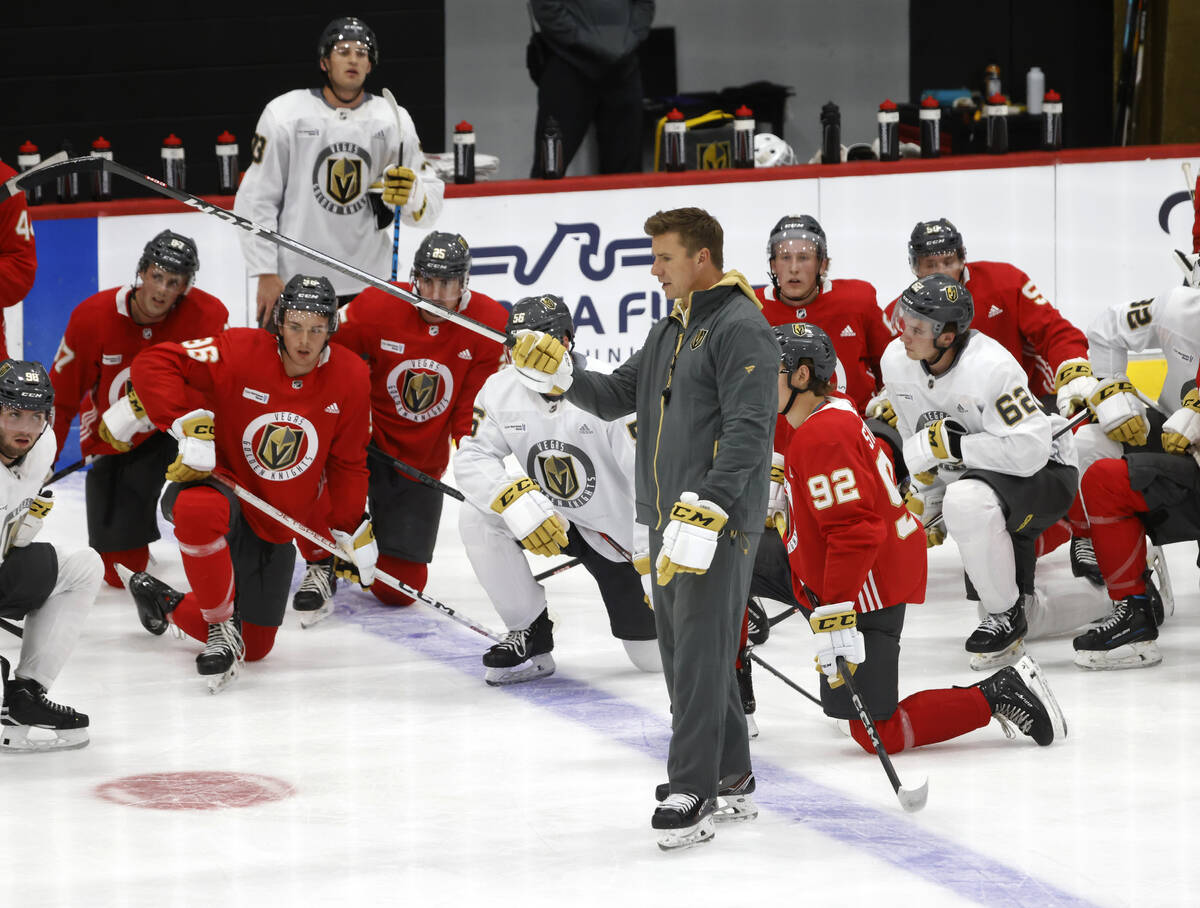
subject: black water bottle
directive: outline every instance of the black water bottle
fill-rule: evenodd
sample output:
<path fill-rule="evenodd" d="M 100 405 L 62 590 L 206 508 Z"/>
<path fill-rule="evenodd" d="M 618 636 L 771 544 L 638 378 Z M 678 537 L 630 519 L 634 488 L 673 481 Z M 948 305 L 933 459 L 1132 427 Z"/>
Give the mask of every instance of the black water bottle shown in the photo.
<path fill-rule="evenodd" d="M 565 168 L 563 162 L 563 143 L 561 129 L 555 117 L 547 117 L 540 141 L 541 171 L 543 179 L 561 179 L 565 173 Z"/>
<path fill-rule="evenodd" d="M 822 127 L 822 164 L 836 164 L 841 163 L 840 111 L 837 105 L 830 101 L 822 107 L 820 119 Z"/>
<path fill-rule="evenodd" d="M 18 148 L 18 169 L 22 173 L 32 169 L 41 163 L 41 156 L 37 145 L 28 140 Z M 29 205 L 39 205 L 44 201 L 43 188 L 40 184 L 31 187 L 25 191 L 27 203 Z"/>
<path fill-rule="evenodd" d="M 93 171 L 92 178 L 92 190 L 94 200 L 105 201 L 112 199 L 112 192 L 111 173 L 103 170 Z M 113 160 L 112 144 L 101 135 L 92 144 L 90 155 L 105 160 Z"/>
<path fill-rule="evenodd" d="M 454 184 L 473 184 L 475 180 L 475 134 L 472 124 L 464 120 L 455 126 L 453 138 L 454 168 Z"/>
<path fill-rule="evenodd" d="M 1061 96 L 1057 91 L 1051 89 L 1045 93 L 1042 108 L 1041 146 L 1043 150 L 1050 151 L 1061 149 L 1063 140 L 1062 123 L 1062 114 L 1063 108 Z"/>
<path fill-rule="evenodd" d="M 226 130 L 218 136 L 215 148 L 218 168 L 218 191 L 223 194 L 232 194 L 236 192 L 238 184 L 239 160 L 239 150 L 235 135 Z"/>
<path fill-rule="evenodd" d="M 79 173 L 70 173 L 56 178 L 56 190 L 59 203 L 68 203 L 78 201 L 80 194 Z M 60 148 L 69 158 L 73 157 L 73 146 L 69 140 L 64 140 Z"/>
<path fill-rule="evenodd" d="M 921 157 L 925 159 L 937 158 L 940 154 L 940 129 L 941 109 L 937 100 L 933 96 L 929 95 L 922 100 L 919 112 Z"/>

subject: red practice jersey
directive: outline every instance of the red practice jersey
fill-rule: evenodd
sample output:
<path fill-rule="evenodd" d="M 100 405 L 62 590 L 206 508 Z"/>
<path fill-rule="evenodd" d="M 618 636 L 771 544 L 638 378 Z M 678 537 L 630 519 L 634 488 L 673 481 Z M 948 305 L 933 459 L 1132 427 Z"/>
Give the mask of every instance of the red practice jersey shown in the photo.
<path fill-rule="evenodd" d="M 806 604 L 804 585 L 814 592 L 822 604 L 852 602 L 860 613 L 906 603 L 924 602 L 927 564 L 925 532 L 905 506 L 894 480 L 890 458 L 847 399 L 830 398 L 796 429 L 785 455 L 786 485 L 791 517 L 787 545 L 796 600 Z"/>
<path fill-rule="evenodd" d="M 96 431 L 104 411 L 126 393 L 131 364 L 140 351 L 157 343 L 213 336 L 225 329 L 229 313 L 219 299 L 194 287 L 172 308 L 163 321 L 149 325 L 137 325 L 130 316 L 131 287 L 124 286 L 101 291 L 80 303 L 72 313 L 56 354 L 51 376 L 55 391 L 55 431 L 60 453 L 76 412 L 80 414 L 80 444 L 83 455 L 118 453 L 101 439 Z M 137 433 L 130 441 L 135 448 L 153 433 Z"/>
<path fill-rule="evenodd" d="M 1022 366 L 1026 373 L 1030 390 L 1039 398 L 1055 394 L 1054 378 L 1059 365 L 1067 359 L 1088 357 L 1088 347 L 1085 335 L 1065 318 L 1040 292 L 1026 273 L 1007 263 L 979 261 L 967 264 L 965 286 L 971 293 L 974 304 L 974 316 L 971 326 L 1001 343 Z M 886 309 L 888 323 L 899 334 L 898 320 L 894 312 L 897 301 L 893 300 Z"/>
<path fill-rule="evenodd" d="M 449 460 L 451 442 L 471 433 L 474 399 L 487 378 L 497 371 L 505 351 L 503 345 L 455 323 L 426 324 L 415 307 L 376 288 L 366 288 L 343 310 L 342 321 L 332 340 L 365 358 L 370 368 L 374 442 L 381 450 L 435 477 L 443 476 Z M 468 291 L 459 312 L 504 333 L 508 312 L 493 299 L 479 292 Z M 412 292 L 410 283 L 397 283 L 399 287 Z"/>
<path fill-rule="evenodd" d="M 275 336 L 259 328 L 231 328 L 213 337 L 155 345 L 136 356 L 130 378 L 151 419 L 163 430 L 192 409 L 186 402 L 187 392 L 199 392 L 203 406 L 214 413 L 217 473 L 228 477 L 288 515 L 319 531 L 322 524 L 349 532 L 359 525 L 367 504 L 366 446 L 370 436 L 369 381 L 366 365 L 346 349 L 330 344 L 312 372 L 295 378 L 286 376 Z M 293 533 L 272 519 L 243 504 L 244 516 L 259 538 L 276 543 L 290 542 Z M 330 513 L 318 513 L 326 505 Z"/>
<path fill-rule="evenodd" d="M 22 301 L 33 286 L 37 267 L 37 261 L 34 235 L 23 192 L 18 193 L 0 203 L 0 308 L 10 307 Z M 16 176 L 17 172 L 4 163 L 0 161 L 0 184 Z M 8 354 L 4 332 L 0 331 L 0 359 L 7 358 Z"/>

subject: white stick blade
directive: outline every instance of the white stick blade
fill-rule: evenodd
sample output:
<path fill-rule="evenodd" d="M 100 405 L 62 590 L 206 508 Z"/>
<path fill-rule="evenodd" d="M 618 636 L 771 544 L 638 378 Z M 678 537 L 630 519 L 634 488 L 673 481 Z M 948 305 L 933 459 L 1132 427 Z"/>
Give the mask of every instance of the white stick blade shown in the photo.
<path fill-rule="evenodd" d="M 897 796 L 901 805 L 905 811 L 911 813 L 919 811 L 925 807 L 928 794 L 928 778 L 917 789 L 909 789 L 902 786 L 897 790 Z"/>

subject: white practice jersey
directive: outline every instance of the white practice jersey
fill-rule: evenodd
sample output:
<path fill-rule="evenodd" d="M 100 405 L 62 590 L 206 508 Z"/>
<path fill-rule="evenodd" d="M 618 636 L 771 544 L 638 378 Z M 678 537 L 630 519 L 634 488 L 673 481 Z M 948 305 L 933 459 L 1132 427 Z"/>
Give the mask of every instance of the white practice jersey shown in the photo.
<path fill-rule="evenodd" d="M 42 488 L 55 460 L 57 448 L 53 426 L 48 426 L 26 455 L 18 462 L 10 466 L 0 465 L 0 560 L 9 550 L 12 538 L 28 510 L 33 498 Z"/>
<path fill-rule="evenodd" d="M 1088 328 L 1089 360 L 1096 377 L 1125 376 L 1130 352 L 1160 347 L 1167 362 L 1167 372 L 1158 403 L 1170 414 L 1180 407 L 1182 386 L 1195 381 L 1200 360 L 1200 289 L 1176 287 L 1152 299 L 1116 305 L 1104 311 Z"/>
<path fill-rule="evenodd" d="M 252 145 L 252 161 L 237 191 L 234 213 L 386 280 L 391 275 L 392 229 L 379 229 L 367 188 L 383 179 L 384 170 L 400 162 L 415 172 L 417 181 L 401 213 L 403 223 L 429 229 L 436 221 L 443 207 L 444 185 L 425 161 L 414 124 L 404 107 L 399 109 L 400 125 L 385 98 L 367 93 L 358 108 L 336 108 L 329 105 L 318 88 L 291 91 L 269 102 L 258 122 Z M 285 281 L 297 273 L 328 277 L 339 296 L 359 292 L 363 283 L 253 235 L 241 235 L 249 276 L 276 273 Z"/>
<path fill-rule="evenodd" d="M 634 500 L 633 496 L 636 422 L 632 416 L 608 422 L 563 399 L 549 401 L 519 382 L 515 368 L 505 368 L 488 378 L 475 400 L 475 420 L 472 434 L 462 440 L 453 462 L 454 477 L 466 500 L 487 513 L 501 485 L 512 479 L 503 460 L 513 454 L 523 474 L 535 480 L 557 511 L 579 529 L 589 546 L 614 562 L 625 559 L 598 534 L 607 534 L 628 551 L 633 551 Z"/>
<path fill-rule="evenodd" d="M 968 430 L 961 440 L 962 464 L 939 465 L 938 476 L 946 482 L 955 480 L 968 468 L 984 469 L 1017 476 L 1031 476 L 1052 460 L 1075 467 L 1077 463 L 1070 431 L 1052 441 L 1052 435 L 1067 424 L 1057 413 L 1047 416 L 1028 389 L 1026 371 L 999 342 L 973 329 L 965 346 L 960 349 L 951 368 L 939 376 L 930 375 L 922 362 L 908 359 L 900 338 L 890 342 L 880 361 L 888 396 L 898 417 L 898 430 L 905 439 L 938 418 L 953 418 Z"/>

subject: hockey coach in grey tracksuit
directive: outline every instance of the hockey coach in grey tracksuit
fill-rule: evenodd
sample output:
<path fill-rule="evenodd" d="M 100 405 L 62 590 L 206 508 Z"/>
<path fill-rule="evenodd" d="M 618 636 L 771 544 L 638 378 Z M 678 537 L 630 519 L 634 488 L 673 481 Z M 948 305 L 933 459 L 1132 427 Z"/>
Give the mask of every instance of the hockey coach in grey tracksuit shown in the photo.
<path fill-rule="evenodd" d="M 571 370 L 567 399 L 602 418 L 613 419 L 636 410 L 638 433 L 635 473 L 636 518 L 650 528 L 650 544 L 638 569 L 650 569 L 658 637 L 674 721 L 667 764 L 670 794 L 692 796 L 664 800 L 653 817 L 655 828 L 690 828 L 706 818 L 718 793 L 740 781 L 742 789 L 753 790 L 747 730 L 734 669 L 755 554 L 764 527 L 777 403 L 778 347 L 753 292 L 741 273 L 723 271 L 721 226 L 701 209 L 686 208 L 658 213 L 647 220 L 644 230 L 652 237 L 653 273 L 675 305 L 670 315 L 653 325 L 642 348 L 609 375 L 571 369 L 568 361 L 557 368 L 560 385 Z M 518 366 L 529 361 L 518 344 L 513 357 Z M 676 822 L 660 813 L 678 808 Z"/>

